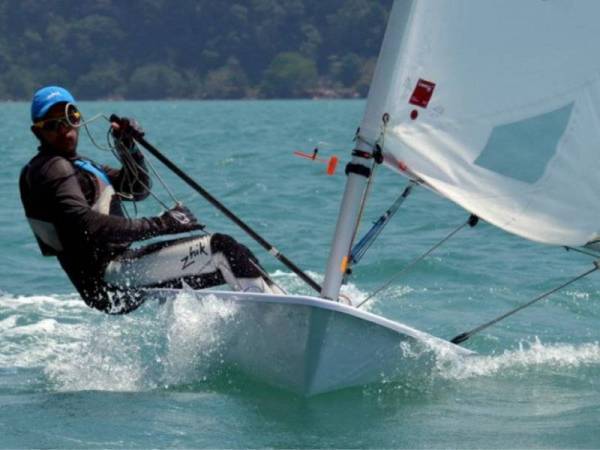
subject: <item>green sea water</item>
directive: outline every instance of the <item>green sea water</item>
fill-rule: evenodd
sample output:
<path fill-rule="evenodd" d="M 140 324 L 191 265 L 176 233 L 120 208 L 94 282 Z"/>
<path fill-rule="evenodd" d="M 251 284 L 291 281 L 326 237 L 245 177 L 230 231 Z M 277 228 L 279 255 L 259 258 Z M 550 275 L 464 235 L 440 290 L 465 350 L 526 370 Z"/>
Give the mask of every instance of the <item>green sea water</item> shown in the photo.
<path fill-rule="evenodd" d="M 17 184 L 19 170 L 35 152 L 36 142 L 29 131 L 28 104 L 2 104 L 0 125 L 5 163 L 0 167 L 0 190 L 2 194 L 0 278 L 0 448 L 236 448 L 259 447 L 294 448 L 599 448 L 600 440 L 600 279 L 593 275 L 483 332 L 463 344 L 480 355 L 466 360 L 440 360 L 430 371 L 405 380 L 354 388 L 306 399 L 264 385 L 219 363 L 219 304 L 179 317 L 154 302 L 125 317 L 109 317 L 86 307 L 54 260 L 40 257 L 21 209 Z M 114 113 L 139 119 L 151 142 L 315 279 L 322 279 L 345 179 L 343 171 L 365 103 L 358 101 L 98 102 L 81 104 L 85 116 Z M 368 310 L 447 339 L 477 326 L 592 267 L 590 257 L 530 243 L 482 223 L 464 230 L 367 304 Z M 467 212 L 423 189 L 416 189 L 358 266 L 344 291 L 354 298 L 363 298 L 466 220 Z M 173 191 L 213 231 L 230 233 L 253 249 L 274 279 L 293 293 L 311 294 L 310 289 L 154 160 L 154 164 Z M 381 167 L 378 171 L 365 215 L 366 226 L 383 212 L 403 190 L 405 180 Z M 337 175 L 327 177 L 324 164 L 294 157 L 294 150 L 310 152 L 317 145 L 323 158 L 336 154 L 341 160 Z M 82 132 L 79 152 L 101 162 L 114 163 L 111 153 L 96 148 Z M 107 122 L 101 119 L 89 126 L 99 146 L 106 147 Z M 140 215 L 158 214 L 161 207 L 149 200 L 138 207 Z M 175 353 L 165 354 L 167 335 L 177 342 Z M 155 182 L 157 193 L 167 202 L 169 197 Z"/>

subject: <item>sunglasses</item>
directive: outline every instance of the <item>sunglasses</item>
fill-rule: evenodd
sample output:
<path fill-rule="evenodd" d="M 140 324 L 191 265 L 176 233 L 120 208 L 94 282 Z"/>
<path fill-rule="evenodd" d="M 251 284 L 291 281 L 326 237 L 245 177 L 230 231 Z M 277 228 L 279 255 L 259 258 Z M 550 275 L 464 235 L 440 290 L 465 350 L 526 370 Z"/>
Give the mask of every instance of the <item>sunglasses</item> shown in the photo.
<path fill-rule="evenodd" d="M 71 104 L 67 104 L 65 111 L 65 116 L 63 117 L 47 119 L 38 121 L 34 123 L 34 127 L 39 128 L 45 131 L 54 132 L 59 131 L 62 127 L 69 128 L 75 127 L 79 125 L 81 121 L 81 114 L 75 106 Z"/>

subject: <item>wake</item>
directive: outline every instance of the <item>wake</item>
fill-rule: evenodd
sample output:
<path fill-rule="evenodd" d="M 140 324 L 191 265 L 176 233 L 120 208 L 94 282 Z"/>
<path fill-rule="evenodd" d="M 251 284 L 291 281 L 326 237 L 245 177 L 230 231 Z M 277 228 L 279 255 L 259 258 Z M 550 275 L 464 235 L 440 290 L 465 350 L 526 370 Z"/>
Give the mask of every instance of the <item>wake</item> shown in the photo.
<path fill-rule="evenodd" d="M 569 371 L 591 366 L 600 366 L 600 343 L 596 342 L 576 344 L 560 343 L 545 344 L 537 337 L 530 342 L 521 342 L 515 350 L 506 350 L 496 355 L 482 355 L 478 354 L 462 359 L 439 358 L 436 368 L 437 376 L 449 380 L 462 380 L 500 375 L 514 375 L 533 370 L 547 371 L 549 372 L 557 369 Z"/>
<path fill-rule="evenodd" d="M 13 296 L 3 293 L 0 297 L 0 370 L 31 369 L 38 374 L 47 389 L 55 391 L 144 391 L 210 380 L 223 369 L 224 352 L 228 342 L 232 322 L 239 320 L 235 305 L 225 304 L 215 297 L 209 297 L 199 305 L 192 296 L 180 295 L 176 300 L 163 305 L 150 301 L 133 314 L 116 317 L 106 316 L 88 308 L 77 294 L 57 295 Z M 459 356 L 433 344 L 425 352 L 434 361 L 430 372 L 419 375 L 432 379 L 456 381 L 487 377 L 518 376 L 535 371 L 552 373 L 557 370 L 573 372 L 584 367 L 600 367 L 600 343 L 544 343 L 538 338 L 520 343 L 514 348 L 490 355 Z M 274 272 L 273 279 L 293 294 L 307 294 L 305 286 L 292 275 L 284 272 Z M 366 294 L 351 284 L 344 288 L 347 295 L 360 301 Z"/>

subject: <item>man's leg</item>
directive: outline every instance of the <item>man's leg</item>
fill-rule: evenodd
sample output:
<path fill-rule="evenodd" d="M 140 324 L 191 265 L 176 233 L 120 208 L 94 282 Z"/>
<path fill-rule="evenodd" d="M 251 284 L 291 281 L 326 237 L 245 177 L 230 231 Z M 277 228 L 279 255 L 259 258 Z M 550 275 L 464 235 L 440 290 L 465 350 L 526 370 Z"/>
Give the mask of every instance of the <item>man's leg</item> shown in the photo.
<path fill-rule="evenodd" d="M 234 290 L 273 293 L 283 293 L 280 289 L 270 283 L 263 275 L 257 260 L 250 250 L 229 236 L 221 234 L 203 236 L 167 241 L 128 251 L 109 263 L 103 279 L 111 286 L 130 288 L 151 287 L 169 287 L 180 288 L 184 283 L 195 289 L 199 289 L 226 283 Z"/>

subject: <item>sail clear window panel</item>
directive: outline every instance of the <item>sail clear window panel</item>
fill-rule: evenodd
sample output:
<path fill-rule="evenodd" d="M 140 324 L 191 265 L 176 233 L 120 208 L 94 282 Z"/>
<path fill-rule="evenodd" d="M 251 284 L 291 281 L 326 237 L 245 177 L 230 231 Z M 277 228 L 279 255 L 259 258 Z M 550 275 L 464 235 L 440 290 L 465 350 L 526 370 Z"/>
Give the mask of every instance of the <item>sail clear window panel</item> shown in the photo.
<path fill-rule="evenodd" d="M 535 117 L 495 127 L 485 147 L 474 163 L 479 166 L 490 170 L 507 177 L 532 184 L 538 181 L 543 175 L 549 162 L 556 153 L 559 143 L 567 128 L 573 109 L 574 104 L 570 103 L 564 107 Z M 533 159 L 531 155 L 536 155 Z"/>

